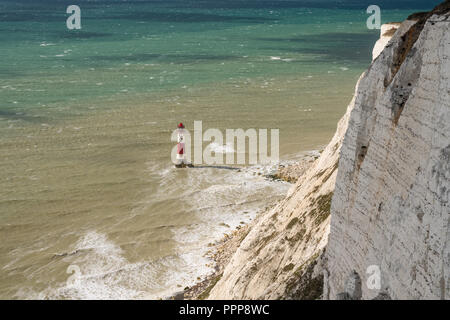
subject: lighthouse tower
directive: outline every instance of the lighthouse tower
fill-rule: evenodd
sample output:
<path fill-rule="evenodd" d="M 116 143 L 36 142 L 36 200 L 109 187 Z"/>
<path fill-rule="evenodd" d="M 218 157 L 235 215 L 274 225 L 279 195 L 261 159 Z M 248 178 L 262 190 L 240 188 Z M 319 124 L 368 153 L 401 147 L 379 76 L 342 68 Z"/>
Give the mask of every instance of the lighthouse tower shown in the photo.
<path fill-rule="evenodd" d="M 177 142 L 178 140 L 177 148 L 177 161 L 178 159 L 176 166 L 179 167 L 185 167 L 186 165 L 185 152 L 185 148 L 184 127 L 183 123 L 180 122 L 177 127 Z"/>

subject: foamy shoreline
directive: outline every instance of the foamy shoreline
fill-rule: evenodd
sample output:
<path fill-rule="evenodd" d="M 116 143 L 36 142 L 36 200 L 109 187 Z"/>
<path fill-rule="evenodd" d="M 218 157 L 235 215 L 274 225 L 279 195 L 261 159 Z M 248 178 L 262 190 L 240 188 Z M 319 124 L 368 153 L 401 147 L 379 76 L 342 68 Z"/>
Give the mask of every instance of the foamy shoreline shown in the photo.
<path fill-rule="evenodd" d="M 211 249 L 206 253 L 206 257 L 211 260 L 214 271 L 205 275 L 193 285 L 185 288 L 181 291 L 176 292 L 164 299 L 172 300 L 200 300 L 207 299 L 209 292 L 221 277 L 224 269 L 237 249 L 240 245 L 242 241 L 247 235 L 255 221 L 266 211 L 271 209 L 279 201 L 275 201 L 259 211 L 255 219 L 244 225 L 237 226 L 230 234 L 226 234 L 220 239 L 211 244 Z M 291 183 L 295 183 L 300 176 L 308 169 L 321 152 L 315 150 L 302 154 L 299 159 L 280 162 L 275 173 L 270 173 L 265 175 L 268 179 L 281 180 Z"/>

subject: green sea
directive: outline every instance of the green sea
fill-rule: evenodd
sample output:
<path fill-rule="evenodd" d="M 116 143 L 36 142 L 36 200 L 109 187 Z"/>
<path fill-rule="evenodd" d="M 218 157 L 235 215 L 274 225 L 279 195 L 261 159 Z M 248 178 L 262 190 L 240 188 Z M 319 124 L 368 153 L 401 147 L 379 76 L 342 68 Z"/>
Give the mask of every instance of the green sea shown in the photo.
<path fill-rule="evenodd" d="M 240 170 L 206 166 L 183 170 L 175 169 L 170 158 L 172 132 L 181 121 L 191 130 L 195 120 L 203 121 L 203 129 L 274 128 L 280 129 L 280 154 L 282 162 L 294 161 L 306 154 L 315 155 L 330 139 L 353 94 L 357 78 L 370 65 L 373 46 L 380 32 L 366 27 L 368 1 L 225 0 L 103 1 L 0 1 L 0 299 L 150 299 L 163 298 L 190 285 L 212 271 L 211 261 L 205 255 L 210 245 L 241 224 L 250 222 L 259 211 L 283 196 L 292 185 L 263 177 L 274 167 L 244 166 Z M 439 1 L 383 1 L 375 3 L 381 7 L 381 23 L 404 20 L 410 13 L 433 8 Z M 81 30 L 68 30 L 66 8 L 74 3 L 81 8 Z"/>

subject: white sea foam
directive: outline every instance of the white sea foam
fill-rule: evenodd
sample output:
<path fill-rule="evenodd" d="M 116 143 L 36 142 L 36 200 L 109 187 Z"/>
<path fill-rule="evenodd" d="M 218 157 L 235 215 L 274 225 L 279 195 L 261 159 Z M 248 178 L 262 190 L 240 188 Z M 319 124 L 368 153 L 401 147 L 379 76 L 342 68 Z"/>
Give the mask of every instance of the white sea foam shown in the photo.
<path fill-rule="evenodd" d="M 10 85 L 4 85 L 6 86 L 2 86 L 2 89 L 16 90 L 18 89 Z"/>
<path fill-rule="evenodd" d="M 218 143 L 212 142 L 214 143 L 209 144 L 209 147 L 212 152 L 219 153 L 231 153 L 235 152 L 234 148 L 230 144 L 220 145 Z"/>
<path fill-rule="evenodd" d="M 49 288 L 36 298 L 51 299 L 67 298 L 72 299 L 145 299 L 158 297 L 154 292 L 159 289 L 159 292 L 169 294 L 170 291 L 165 292 L 168 287 L 172 289 L 182 276 L 182 273 L 174 274 L 169 273 L 178 267 L 188 267 L 189 262 L 185 257 L 168 256 L 156 261 L 144 261 L 133 263 L 129 262 L 123 255 L 124 251 L 104 234 L 94 231 L 89 231 L 76 243 L 73 253 L 73 259 L 68 270 L 77 270 L 74 274 L 68 276 L 69 281 L 56 288 Z M 193 276 L 187 273 L 186 277 Z"/>
<path fill-rule="evenodd" d="M 48 290 L 46 294 L 47 298 L 94 299 L 116 299 L 137 298 L 144 293 L 128 285 L 130 278 L 126 279 L 132 273 L 129 271 L 138 266 L 129 263 L 122 255 L 122 250 L 103 234 L 94 231 L 90 231 L 77 242 L 73 252 L 79 253 L 71 265 L 78 267 L 80 272 L 71 276 L 75 279 L 69 283 L 69 281 L 58 288 Z M 124 269 L 128 272 L 119 272 Z"/>
<path fill-rule="evenodd" d="M 149 195 L 149 202 L 166 197 L 178 197 L 180 203 L 190 204 L 194 211 L 195 218 L 191 223 L 172 226 L 171 229 L 176 246 L 167 256 L 154 260 L 144 257 L 139 262 L 130 262 L 125 256 L 124 250 L 104 233 L 93 230 L 86 233 L 67 251 L 72 254 L 62 258 L 69 265 L 79 266 L 80 275 L 73 281 L 50 288 L 35 298 L 52 299 L 64 298 L 75 299 L 149 299 L 164 298 L 186 286 L 190 286 L 196 282 L 197 277 L 202 277 L 212 272 L 211 261 L 205 256 L 209 249 L 208 244 L 218 240 L 241 224 L 250 222 L 261 208 L 267 205 L 268 199 L 286 194 L 290 184 L 283 182 L 276 182 L 263 177 L 276 168 L 276 164 L 268 166 L 255 166 L 243 168 L 239 171 L 222 169 L 211 167 L 188 169 L 181 171 L 172 167 L 162 168 L 156 164 L 149 163 L 148 173 L 160 172 L 161 185 L 157 193 Z M 186 179 L 182 181 L 188 188 L 177 188 L 180 174 Z"/>

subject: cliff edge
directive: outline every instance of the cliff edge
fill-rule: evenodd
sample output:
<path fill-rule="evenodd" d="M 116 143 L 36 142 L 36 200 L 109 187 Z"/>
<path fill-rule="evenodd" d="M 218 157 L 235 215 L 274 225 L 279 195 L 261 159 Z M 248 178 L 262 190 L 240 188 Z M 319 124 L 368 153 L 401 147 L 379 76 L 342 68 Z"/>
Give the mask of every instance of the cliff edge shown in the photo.
<path fill-rule="evenodd" d="M 412 299 L 426 298 L 448 299 L 450 295 L 450 231 L 448 202 L 450 183 L 450 1 L 446 1 L 431 12 L 414 15 L 390 32 L 388 40 L 383 39 L 383 44 L 369 69 L 363 74 L 357 84 L 354 97 L 342 119 L 332 140 L 320 156 L 292 188 L 285 199 L 255 220 L 218 281 L 209 293 L 209 299 Z"/>
<path fill-rule="evenodd" d="M 325 274 L 324 297 L 332 299 L 346 298 L 359 299 L 387 298 L 396 299 L 450 299 L 450 231 L 448 203 L 450 188 L 450 2 L 447 1 L 431 12 L 414 15 L 402 24 L 389 43 L 360 81 L 356 94 L 356 98 L 340 153 L 339 168 L 332 205 L 331 229 L 327 247 L 327 266 Z"/>

